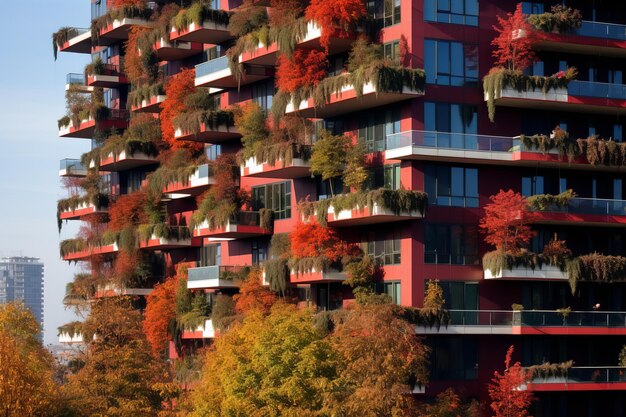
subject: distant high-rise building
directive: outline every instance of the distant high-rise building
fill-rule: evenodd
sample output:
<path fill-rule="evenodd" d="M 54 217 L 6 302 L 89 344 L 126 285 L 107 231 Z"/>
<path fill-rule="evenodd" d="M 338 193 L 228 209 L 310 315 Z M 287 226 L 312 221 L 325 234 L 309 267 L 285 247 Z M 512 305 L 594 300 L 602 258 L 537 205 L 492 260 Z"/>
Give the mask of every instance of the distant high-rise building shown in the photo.
<path fill-rule="evenodd" d="M 38 258 L 24 257 L 9 257 L 7 258 L 0 258 L 0 304 L 15 301 L 23 301 L 26 306 L 32 311 L 38 323 L 43 327 L 43 281 L 44 265 Z"/>

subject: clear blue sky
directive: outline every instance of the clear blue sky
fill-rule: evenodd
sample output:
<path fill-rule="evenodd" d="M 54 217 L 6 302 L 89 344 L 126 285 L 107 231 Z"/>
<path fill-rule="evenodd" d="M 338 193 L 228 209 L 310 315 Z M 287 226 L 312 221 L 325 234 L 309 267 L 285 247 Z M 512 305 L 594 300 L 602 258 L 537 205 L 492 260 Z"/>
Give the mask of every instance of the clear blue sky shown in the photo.
<path fill-rule="evenodd" d="M 88 27 L 90 22 L 90 0 L 30 1 L 0 1 L 0 15 L 4 18 L 0 29 L 0 237 L 0 256 L 20 255 L 38 257 L 45 263 L 45 328 L 44 343 L 56 343 L 58 326 L 74 319 L 72 312 L 64 309 L 62 302 L 65 284 L 73 278 L 76 268 L 60 260 L 58 246 L 60 239 L 70 237 L 78 228 L 71 224 L 59 237 L 56 224 L 56 201 L 65 195 L 58 178 L 59 160 L 67 157 L 76 158 L 89 149 L 89 139 L 58 138 L 57 121 L 65 112 L 64 87 L 66 74 L 72 72 L 80 73 L 89 60 L 89 55 L 62 53 L 56 61 L 53 60 L 51 34 L 63 26 Z"/>

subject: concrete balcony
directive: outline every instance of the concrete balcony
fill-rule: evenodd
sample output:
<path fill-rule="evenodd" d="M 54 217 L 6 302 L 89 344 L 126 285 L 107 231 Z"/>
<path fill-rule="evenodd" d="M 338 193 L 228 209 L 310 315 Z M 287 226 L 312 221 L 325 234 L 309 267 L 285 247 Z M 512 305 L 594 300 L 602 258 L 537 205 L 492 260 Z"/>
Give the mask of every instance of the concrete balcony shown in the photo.
<path fill-rule="evenodd" d="M 191 268 L 188 269 L 188 283 L 187 285 L 189 289 L 234 289 L 239 288 L 241 282 L 237 279 L 237 275 L 245 268 L 241 266 L 224 266 L 216 265 L 214 266 L 210 266 Z"/>
<path fill-rule="evenodd" d="M 109 153 L 106 157 L 101 159 L 99 166 L 102 171 L 117 172 L 133 169 L 144 166 L 156 165 L 160 163 L 155 156 L 148 156 L 141 152 L 136 152 L 132 155 L 125 150 L 118 153 Z"/>
<path fill-rule="evenodd" d="M 347 276 L 346 272 L 339 271 L 331 268 L 327 271 L 317 271 L 314 267 L 309 271 L 299 273 L 298 271 L 292 269 L 290 273 L 290 282 L 293 284 L 311 284 L 329 282 L 341 282 L 346 280 Z"/>
<path fill-rule="evenodd" d="M 548 265 L 543 265 L 539 267 L 534 268 L 521 266 L 510 269 L 503 269 L 494 275 L 489 269 L 484 271 L 484 279 L 489 280 L 506 280 L 555 281 L 568 281 L 567 273 L 556 266 Z"/>
<path fill-rule="evenodd" d="M 195 171 L 189 176 L 187 180 L 183 182 L 169 183 L 164 190 L 165 197 L 171 199 L 177 199 L 190 197 L 199 195 L 200 194 L 216 183 L 212 165 L 205 164 L 197 167 Z"/>
<path fill-rule="evenodd" d="M 170 40 L 175 41 L 197 42 L 205 44 L 219 44 L 234 38 L 225 24 L 217 24 L 206 19 L 201 25 L 193 22 L 183 30 L 177 31 L 176 28 L 172 28 L 170 34 Z"/>
<path fill-rule="evenodd" d="M 465 334 L 488 335 L 528 335 L 595 336 L 626 335 L 626 312 L 571 311 L 568 315 L 557 311 L 539 310 L 510 311 L 500 310 L 449 310 L 450 322 L 448 326 L 432 327 L 416 326 L 416 332 L 420 334 Z"/>
<path fill-rule="evenodd" d="M 71 88 L 78 91 L 86 93 L 91 93 L 95 87 L 87 86 L 86 82 L 86 78 L 84 74 L 76 73 L 68 73 L 66 77 L 65 91 L 69 91 Z"/>
<path fill-rule="evenodd" d="M 220 124 L 216 126 L 209 126 L 203 123 L 201 125 L 198 133 L 185 131 L 177 127 L 174 135 L 176 140 L 185 141 L 190 141 L 214 144 L 219 144 L 227 141 L 241 138 L 241 135 L 235 127 L 224 124 Z"/>
<path fill-rule="evenodd" d="M 151 97 L 147 99 L 143 99 L 139 105 L 131 105 L 131 112 L 142 113 L 160 113 L 162 109 L 160 104 L 165 101 L 166 97 L 165 95 L 157 95 Z"/>
<path fill-rule="evenodd" d="M 570 225 L 574 224 L 590 226 L 618 226 L 626 225 L 626 200 L 583 198 L 572 198 L 565 207 L 560 207 L 553 206 L 541 211 L 534 211 L 534 219 L 533 223 L 547 224 Z"/>
<path fill-rule="evenodd" d="M 274 178 L 285 179 L 293 179 L 309 177 L 311 176 L 309 159 L 295 153 L 290 161 L 278 160 L 272 164 L 266 163 L 258 163 L 255 157 L 247 159 L 241 167 L 240 170 L 242 177 Z"/>
<path fill-rule="evenodd" d="M 211 319 L 207 319 L 204 324 L 199 326 L 193 330 L 184 330 L 182 334 L 182 339 L 211 339 L 216 337 L 216 331 L 214 327 Z"/>
<path fill-rule="evenodd" d="M 612 84 L 574 80 L 568 84 L 567 88 L 552 89 L 545 93 L 540 90 L 518 91 L 512 87 L 506 87 L 494 93 L 495 105 L 509 107 L 582 112 L 608 114 L 626 114 L 626 84 Z M 486 92 L 485 102 L 488 98 Z"/>
<path fill-rule="evenodd" d="M 126 76 L 121 70 L 120 66 L 116 64 L 103 64 L 104 68 L 98 73 L 86 73 L 86 85 L 90 87 L 115 88 L 124 85 L 129 84 L 129 81 Z"/>
<path fill-rule="evenodd" d="M 520 388 L 536 392 L 557 392 L 580 391 L 621 391 L 626 390 L 626 368 L 614 366 L 586 366 L 584 367 L 572 367 L 568 369 L 566 375 L 545 377 L 542 376 L 533 378 L 530 382 Z"/>
<path fill-rule="evenodd" d="M 59 213 L 59 218 L 62 220 L 79 220 L 87 216 L 99 214 L 104 214 L 108 213 L 108 206 L 100 206 L 93 202 L 80 202 L 75 208 L 71 209 L 64 210 Z"/>
<path fill-rule="evenodd" d="M 372 207 L 360 207 L 349 210 L 342 210 L 336 213 L 332 205 L 328 209 L 328 214 L 327 221 L 329 226 L 340 227 L 371 225 L 376 224 L 419 219 L 424 218 L 424 213 L 417 211 L 403 211 L 399 213 L 395 213 L 391 210 L 374 203 Z"/>
<path fill-rule="evenodd" d="M 153 250 L 168 250 L 186 248 L 194 246 L 199 246 L 199 244 L 194 244 L 193 240 L 189 235 L 189 230 L 187 226 L 167 226 L 169 231 L 169 236 L 160 236 L 157 230 L 153 231 L 149 239 L 145 240 L 141 239 L 139 243 L 140 249 Z M 161 233 L 164 234 L 168 234 L 168 233 Z"/>
<path fill-rule="evenodd" d="M 62 259 L 66 261 L 83 261 L 88 259 L 94 256 L 103 255 L 112 255 L 116 254 L 119 250 L 117 243 L 113 243 L 113 244 L 97 246 L 88 247 L 82 250 L 77 251 L 68 253 L 63 255 Z"/>
<path fill-rule="evenodd" d="M 177 61 L 186 59 L 203 52 L 203 44 L 196 42 L 190 42 L 177 40 L 169 41 L 163 38 L 162 38 L 155 43 L 154 48 L 156 54 L 159 59 L 165 61 Z"/>
<path fill-rule="evenodd" d="M 227 221 L 225 225 L 218 227 L 210 227 L 206 220 L 194 228 L 193 233 L 193 237 L 203 237 L 229 239 L 245 238 L 272 234 L 272 231 L 265 229 L 260 226 L 260 213 L 255 211 L 242 211 Z"/>
<path fill-rule="evenodd" d="M 58 50 L 62 52 L 66 52 L 81 53 L 90 54 L 92 49 L 92 43 L 91 30 L 88 28 L 72 28 L 70 32 L 70 36 L 68 40 L 61 45 L 58 44 Z"/>
<path fill-rule="evenodd" d="M 239 78 L 232 72 L 228 65 L 228 57 L 223 56 L 218 58 L 207 61 L 196 66 L 196 71 L 195 86 L 200 87 L 208 87 L 224 89 L 227 88 L 236 88 L 242 85 L 245 85 L 266 79 L 274 76 L 274 68 L 269 67 L 244 64 L 242 69 L 243 71 Z"/>
<path fill-rule="evenodd" d="M 137 18 L 124 18 L 120 19 L 116 19 L 100 30 L 97 40 L 97 44 L 101 46 L 107 46 L 124 41 L 128 40 L 128 35 L 132 27 L 135 26 L 149 27 L 150 23 L 148 20 Z"/>
<path fill-rule="evenodd" d="M 378 91 L 372 82 L 367 82 L 363 87 L 362 94 L 359 96 L 354 86 L 351 84 L 346 85 L 338 92 L 331 94 L 328 102 L 321 106 L 316 106 L 313 99 L 309 98 L 298 103 L 288 102 L 285 112 L 288 116 L 296 114 L 301 117 L 314 118 L 329 118 L 339 116 L 345 114 L 371 109 L 386 105 L 400 102 L 423 96 L 423 91 L 413 90 L 411 88 L 404 86 L 401 92 L 394 92 Z"/>
<path fill-rule="evenodd" d="M 80 160 L 76 159 L 60 159 L 60 164 L 59 177 L 84 177 L 87 175 L 87 171 L 86 167 L 82 164 Z"/>
<path fill-rule="evenodd" d="M 129 119 L 129 114 L 127 110 L 115 109 L 109 109 L 109 114 L 105 117 L 97 121 L 90 115 L 86 118 L 81 120 L 78 125 L 74 125 L 74 121 L 70 121 L 67 125 L 60 126 L 59 131 L 59 137 L 67 137 L 93 139 L 92 138 L 96 130 L 108 130 L 110 129 L 123 130 L 128 127 Z"/>
<path fill-rule="evenodd" d="M 552 33 L 541 33 L 541 37 L 535 47 L 542 50 L 595 56 L 626 57 L 626 25 L 588 21 L 583 21 L 580 28 L 574 28 L 566 34 Z"/>
<path fill-rule="evenodd" d="M 108 284 L 104 286 L 97 288 L 94 294 L 93 298 L 103 298 L 121 296 L 146 296 L 150 294 L 153 290 L 153 288 L 132 288 L 122 287 L 115 285 Z"/>

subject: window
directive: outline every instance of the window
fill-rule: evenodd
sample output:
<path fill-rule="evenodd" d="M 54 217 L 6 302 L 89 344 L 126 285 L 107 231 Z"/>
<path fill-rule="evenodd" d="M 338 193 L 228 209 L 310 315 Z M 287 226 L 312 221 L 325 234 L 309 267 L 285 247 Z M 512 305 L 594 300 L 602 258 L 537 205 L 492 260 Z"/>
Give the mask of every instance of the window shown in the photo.
<path fill-rule="evenodd" d="M 366 7 L 369 15 L 371 15 L 375 21 L 379 22 L 379 26 L 386 27 L 400 23 L 401 19 L 401 0 L 368 0 L 366 3 Z"/>
<path fill-rule="evenodd" d="M 475 265 L 479 263 L 478 250 L 478 232 L 477 227 L 473 225 L 426 223 L 424 234 L 424 244 L 425 248 L 424 263 L 444 264 L 467 265 Z"/>
<path fill-rule="evenodd" d="M 275 92 L 274 82 L 272 80 L 262 81 L 264 82 L 255 83 L 252 87 L 252 100 L 256 102 L 260 107 L 267 111 L 271 108 L 273 96 Z"/>
<path fill-rule="evenodd" d="M 478 324 L 478 283 L 474 282 L 452 281 L 441 281 L 439 284 L 443 291 L 443 295 L 445 302 L 444 308 L 450 310 L 450 316 L 453 324 L 463 325 Z"/>
<path fill-rule="evenodd" d="M 339 176 L 325 181 L 320 178 L 322 177 L 316 177 L 317 199 L 322 200 L 333 197 L 333 195 L 342 194 L 344 189 L 344 185 L 342 180 Z"/>
<path fill-rule="evenodd" d="M 455 42 L 440 40 L 431 40 L 427 39 L 425 42 L 425 64 L 426 82 L 432 84 L 454 86 L 461 86 L 470 85 L 475 86 L 478 81 L 478 46 L 474 44 L 464 44 L 460 42 Z"/>
<path fill-rule="evenodd" d="M 543 3 L 537 2 L 522 2 L 522 12 L 525 14 L 543 14 L 545 10 L 545 7 Z"/>
<path fill-rule="evenodd" d="M 478 358 L 478 341 L 475 337 L 465 336 L 434 337 L 430 339 L 431 349 L 431 376 L 432 380 L 471 380 L 477 378 Z"/>
<path fill-rule="evenodd" d="M 268 240 L 266 239 L 260 240 L 262 239 L 255 239 L 251 241 L 252 247 L 252 265 L 258 265 L 268 259 Z"/>
<path fill-rule="evenodd" d="M 399 108 L 394 108 L 373 113 L 369 113 L 359 118 L 359 140 L 364 141 L 367 152 L 377 152 L 385 150 L 386 136 L 392 134 L 400 132 L 400 120 L 401 116 Z"/>
<path fill-rule="evenodd" d="M 199 266 L 214 266 L 221 265 L 221 244 L 209 244 L 199 248 Z"/>
<path fill-rule="evenodd" d="M 400 58 L 399 43 L 399 41 L 392 41 L 394 42 L 385 43 L 383 46 L 384 57 L 387 59 L 393 60 L 395 62 L 399 62 Z"/>
<path fill-rule="evenodd" d="M 218 145 L 214 144 L 213 145 L 209 145 L 205 147 L 205 152 L 206 156 L 209 161 L 214 161 L 218 158 L 217 157 L 221 155 L 221 145 L 217 144 Z"/>
<path fill-rule="evenodd" d="M 388 165 L 373 167 L 369 172 L 370 175 L 366 184 L 366 188 L 370 189 L 383 188 L 394 190 L 398 190 L 401 186 L 400 175 L 400 164 L 386 164 Z"/>
<path fill-rule="evenodd" d="M 434 137 L 435 143 L 429 144 L 430 146 L 447 147 L 463 149 L 477 149 L 478 144 L 476 135 L 477 131 L 477 107 L 458 104 L 426 102 L 424 105 L 424 120 L 425 130 L 429 132 L 438 132 Z"/>
<path fill-rule="evenodd" d="M 467 168 L 455 166 L 439 165 L 424 165 L 425 184 L 425 188 L 428 195 L 430 204 L 444 206 L 471 207 L 478 207 L 478 173 L 476 168 Z"/>
<path fill-rule="evenodd" d="M 459 24 L 463 25 L 478 26 L 478 17 L 479 15 L 478 0 L 424 0 L 424 10 L 425 20 L 442 23 Z"/>
<path fill-rule="evenodd" d="M 401 263 L 400 239 L 394 234 L 393 234 L 386 240 L 381 239 L 380 233 L 374 234 L 369 233 L 362 245 L 362 248 L 365 253 L 372 258 L 380 265 L 396 265 Z"/>
<path fill-rule="evenodd" d="M 544 176 L 523 176 L 522 179 L 522 195 L 527 197 L 540 194 L 544 194 Z"/>
<path fill-rule="evenodd" d="M 146 172 L 140 172 L 131 170 L 127 172 L 126 183 L 126 194 L 131 193 L 140 189 L 143 181 L 146 177 Z"/>
<path fill-rule="evenodd" d="M 401 283 L 398 281 L 386 281 L 382 283 L 382 291 L 379 291 L 389 296 L 394 304 L 401 304 Z"/>
<path fill-rule="evenodd" d="M 291 216 L 291 181 L 276 183 L 252 188 L 253 205 L 255 210 L 263 208 L 274 210 L 274 219 L 278 220 L 292 217 Z"/>

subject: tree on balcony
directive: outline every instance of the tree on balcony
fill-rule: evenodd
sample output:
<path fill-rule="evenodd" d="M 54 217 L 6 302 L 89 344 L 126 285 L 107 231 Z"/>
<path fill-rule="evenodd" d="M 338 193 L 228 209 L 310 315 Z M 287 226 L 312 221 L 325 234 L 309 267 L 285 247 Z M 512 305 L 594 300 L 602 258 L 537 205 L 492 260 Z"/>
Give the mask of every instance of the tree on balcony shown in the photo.
<path fill-rule="evenodd" d="M 504 252 L 517 253 L 529 243 L 534 234 L 530 226 L 534 215 L 528 210 L 528 206 L 524 196 L 511 190 L 506 191 L 500 190 L 498 194 L 490 197 L 491 203 L 484 206 L 484 214 L 480 221 L 479 227 L 485 235 L 485 241 L 495 247 L 497 251 Z"/>
<path fill-rule="evenodd" d="M 505 368 L 502 374 L 496 371 L 492 380 L 488 388 L 490 397 L 492 401 L 490 405 L 494 413 L 494 417 L 527 417 L 529 408 L 534 398 L 531 392 L 520 388 L 528 382 L 528 372 L 522 368 L 519 362 L 512 363 L 513 346 L 510 346 L 507 352 L 505 360 Z"/>
<path fill-rule="evenodd" d="M 276 86 L 279 90 L 291 93 L 305 86 L 315 86 L 326 76 L 328 64 L 328 59 L 326 53 L 313 49 L 298 48 L 289 59 L 286 55 L 280 55 L 278 61 L 278 66 L 276 74 Z"/>
<path fill-rule="evenodd" d="M 338 32 L 338 37 L 346 37 L 355 30 L 358 22 L 366 16 L 366 12 L 365 3 L 361 0 L 341 0 L 330 2 L 323 0 L 312 0 L 305 13 L 307 19 L 315 22 L 321 27 L 322 33 L 320 43 L 328 53 L 332 32 Z"/>
<path fill-rule="evenodd" d="M 503 67 L 511 71 L 522 71 L 532 64 L 536 59 L 535 53 L 533 49 L 537 40 L 532 27 L 528 22 L 526 17 L 522 11 L 522 4 L 519 2 L 514 13 L 507 13 L 506 17 L 497 16 L 498 22 L 498 26 L 492 27 L 499 34 L 490 42 L 495 48 L 492 55 L 495 59 L 495 65 Z"/>
<path fill-rule="evenodd" d="M 334 195 L 332 179 L 343 174 L 344 168 L 346 162 L 347 154 L 350 144 L 349 138 L 343 135 L 333 135 L 325 130 L 320 131 L 319 139 L 314 143 L 313 150 L 311 157 L 311 173 L 315 175 L 320 175 L 323 181 L 329 181 L 331 192 Z"/>

